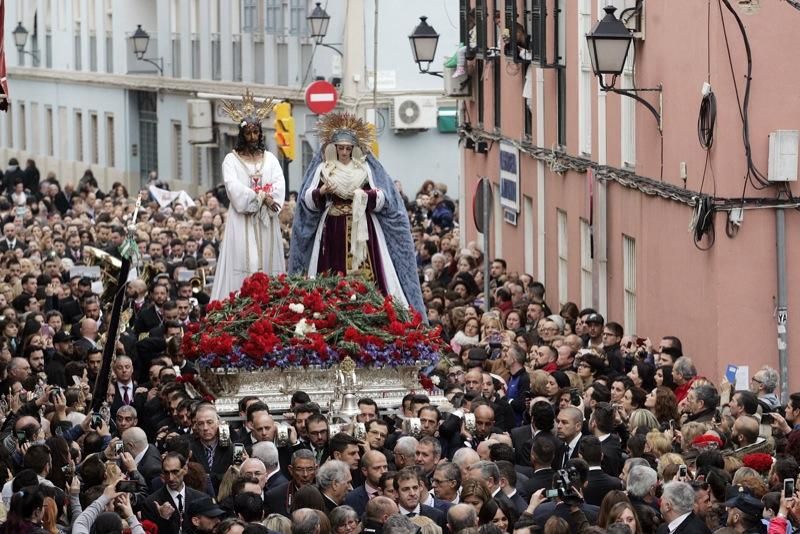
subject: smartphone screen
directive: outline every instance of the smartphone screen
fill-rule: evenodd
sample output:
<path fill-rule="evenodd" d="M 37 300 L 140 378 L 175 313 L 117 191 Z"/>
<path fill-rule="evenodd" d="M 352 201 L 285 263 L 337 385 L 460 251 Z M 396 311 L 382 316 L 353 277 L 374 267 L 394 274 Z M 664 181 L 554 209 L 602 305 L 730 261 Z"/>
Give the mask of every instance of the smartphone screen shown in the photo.
<path fill-rule="evenodd" d="M 784 498 L 793 498 L 795 491 L 795 479 L 784 479 Z"/>

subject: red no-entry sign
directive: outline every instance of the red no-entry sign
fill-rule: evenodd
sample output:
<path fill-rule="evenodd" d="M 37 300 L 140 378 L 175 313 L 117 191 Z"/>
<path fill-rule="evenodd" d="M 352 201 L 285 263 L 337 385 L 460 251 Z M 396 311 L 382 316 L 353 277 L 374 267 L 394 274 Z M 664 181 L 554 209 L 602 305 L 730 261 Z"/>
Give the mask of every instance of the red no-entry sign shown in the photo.
<path fill-rule="evenodd" d="M 330 83 L 324 80 L 320 80 L 310 83 L 305 91 L 305 101 L 310 111 L 317 114 L 324 114 L 333 110 L 337 104 L 338 98 L 338 94 L 334 86 Z"/>

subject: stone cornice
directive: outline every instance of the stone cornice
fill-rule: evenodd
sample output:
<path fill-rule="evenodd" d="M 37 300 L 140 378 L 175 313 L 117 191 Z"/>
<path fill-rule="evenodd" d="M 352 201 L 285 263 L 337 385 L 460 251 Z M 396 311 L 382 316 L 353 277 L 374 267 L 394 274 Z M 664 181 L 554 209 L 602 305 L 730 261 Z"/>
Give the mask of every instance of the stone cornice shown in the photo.
<path fill-rule="evenodd" d="M 281 86 L 269 86 L 263 84 L 186 79 L 144 74 L 132 74 L 126 75 L 105 73 L 21 67 L 8 67 L 8 80 L 27 80 L 45 82 L 90 85 L 101 87 L 113 87 L 121 89 L 148 91 L 160 91 L 177 94 L 191 94 L 204 93 L 238 95 L 243 93 L 244 88 L 248 88 L 258 97 L 268 97 L 300 103 L 304 101 L 304 89 Z M 440 105 L 455 105 L 457 99 L 443 96 L 440 91 L 419 90 L 380 91 L 377 96 L 379 105 L 390 105 L 395 96 L 410 95 L 426 95 L 437 96 Z M 372 92 L 364 93 L 358 98 L 343 98 L 345 106 L 353 106 L 357 101 L 360 106 L 370 106 L 372 99 Z"/>

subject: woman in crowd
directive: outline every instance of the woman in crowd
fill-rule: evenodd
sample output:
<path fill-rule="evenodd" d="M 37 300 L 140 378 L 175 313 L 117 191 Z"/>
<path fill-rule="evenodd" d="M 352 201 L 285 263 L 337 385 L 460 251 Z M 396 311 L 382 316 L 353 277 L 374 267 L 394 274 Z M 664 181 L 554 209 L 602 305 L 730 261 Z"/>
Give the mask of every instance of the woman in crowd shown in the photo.
<path fill-rule="evenodd" d="M 476 318 L 465 319 L 459 330 L 455 334 L 451 340 L 450 345 L 455 352 L 460 352 L 462 348 L 466 347 L 477 346 L 480 341 L 479 335 L 480 333 L 480 321 Z"/>
<path fill-rule="evenodd" d="M 652 390 L 655 386 L 655 368 L 650 363 L 641 361 L 635 361 L 627 376 L 632 380 L 634 385 L 648 391 Z"/>
<path fill-rule="evenodd" d="M 678 410 L 677 400 L 672 390 L 667 387 L 661 386 L 652 390 L 647 396 L 645 400 L 645 408 L 650 409 L 661 425 L 669 426 L 670 422 L 675 422 L 676 425 L 680 418 Z"/>

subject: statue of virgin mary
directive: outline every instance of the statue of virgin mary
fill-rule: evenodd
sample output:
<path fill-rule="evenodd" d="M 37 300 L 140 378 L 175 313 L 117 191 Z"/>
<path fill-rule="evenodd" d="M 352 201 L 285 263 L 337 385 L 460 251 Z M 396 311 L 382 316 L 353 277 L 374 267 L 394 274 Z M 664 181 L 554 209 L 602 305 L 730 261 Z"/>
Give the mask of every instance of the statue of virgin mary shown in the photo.
<path fill-rule="evenodd" d="M 306 274 L 312 278 L 320 273 L 358 274 L 371 281 L 385 294 L 406 306 L 411 306 L 425 315 L 416 263 L 416 255 L 406 208 L 390 177 L 368 149 L 373 135 L 364 121 L 346 113 L 330 113 L 322 118 L 318 126 L 321 148 L 306 173 L 300 193 L 293 226 L 289 257 L 289 272 Z"/>

